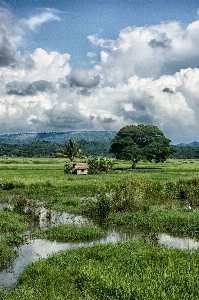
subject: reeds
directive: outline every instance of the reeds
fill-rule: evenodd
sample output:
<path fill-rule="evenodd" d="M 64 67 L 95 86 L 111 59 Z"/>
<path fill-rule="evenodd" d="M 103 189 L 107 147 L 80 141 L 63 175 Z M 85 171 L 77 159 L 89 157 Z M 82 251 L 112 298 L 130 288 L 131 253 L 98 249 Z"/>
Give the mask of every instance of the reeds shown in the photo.
<path fill-rule="evenodd" d="M 116 188 L 109 194 L 104 193 L 99 195 L 96 200 L 90 200 L 85 208 L 85 213 L 98 219 L 104 222 L 117 224 L 118 225 L 125 225 L 147 229 L 156 230 L 157 232 L 166 231 L 195 236 L 199 236 L 199 210 L 197 210 L 199 203 L 199 180 L 195 178 L 192 179 L 167 182 L 158 181 L 130 180 L 123 180 L 118 183 Z"/>

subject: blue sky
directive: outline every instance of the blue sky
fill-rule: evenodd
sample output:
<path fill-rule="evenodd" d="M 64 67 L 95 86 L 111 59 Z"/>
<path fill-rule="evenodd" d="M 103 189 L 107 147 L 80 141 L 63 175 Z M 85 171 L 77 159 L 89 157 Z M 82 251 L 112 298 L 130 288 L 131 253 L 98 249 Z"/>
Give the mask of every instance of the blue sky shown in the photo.
<path fill-rule="evenodd" d="M 158 126 L 173 143 L 188 142 L 199 139 L 198 133 L 199 113 L 199 53 L 198 49 L 199 37 L 199 0 L 157 0 L 144 1 L 140 0 L 40 0 L 7 0 L 0 2 L 0 128 L 0 134 L 19 132 L 80 130 L 118 130 L 124 126 L 134 124 L 152 124 Z"/>
<path fill-rule="evenodd" d="M 120 30 L 129 26 L 144 26 L 156 24 L 175 20 L 187 24 L 198 19 L 197 9 L 199 8 L 199 1 L 187 0 L 151 0 L 147 1 L 139 0 L 85 0 L 43 0 L 39 1 L 35 0 L 12 0 L 10 1 L 5 1 L 17 18 L 30 18 L 35 15 L 39 15 L 48 8 L 53 9 L 52 13 L 61 20 L 49 21 L 45 23 L 37 30 L 29 36 L 26 37 L 28 42 L 24 48 L 22 46 L 21 51 L 33 51 L 38 47 L 51 51 L 57 51 L 63 53 L 71 53 L 71 59 L 70 63 L 74 68 L 84 66 L 90 62 L 87 56 L 88 52 L 93 51 L 99 54 L 100 49 L 98 49 L 88 41 L 87 36 L 94 35 L 108 39 L 116 39 Z"/>

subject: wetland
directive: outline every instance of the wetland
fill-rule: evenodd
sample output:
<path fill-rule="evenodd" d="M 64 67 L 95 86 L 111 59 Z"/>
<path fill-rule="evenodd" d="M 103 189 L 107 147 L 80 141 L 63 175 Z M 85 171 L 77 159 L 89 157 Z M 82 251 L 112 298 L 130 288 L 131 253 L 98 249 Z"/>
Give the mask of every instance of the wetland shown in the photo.
<path fill-rule="evenodd" d="M 198 299 L 198 246 L 199 225 L 198 216 L 199 194 L 198 161 L 170 160 L 163 164 L 152 164 L 141 162 L 136 170 L 130 170 L 128 162 L 116 161 L 112 172 L 93 175 L 79 176 L 63 173 L 64 159 L 1 159 L 0 164 L 0 226 L 1 234 L 0 265 L 1 269 L 0 280 L 0 299 L 49 299 L 49 294 L 52 299 L 134 299 L 148 299 Z"/>

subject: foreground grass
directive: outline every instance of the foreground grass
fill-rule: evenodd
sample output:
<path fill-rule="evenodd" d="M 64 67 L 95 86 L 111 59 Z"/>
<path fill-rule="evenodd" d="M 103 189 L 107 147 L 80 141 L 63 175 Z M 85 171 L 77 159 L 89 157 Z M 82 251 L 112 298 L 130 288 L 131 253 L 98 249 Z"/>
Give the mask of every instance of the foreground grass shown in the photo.
<path fill-rule="evenodd" d="M 15 249 L 13 247 L 18 246 L 23 242 L 23 238 L 19 235 L 26 227 L 25 221 L 24 218 L 17 214 L 12 212 L 2 211 L 0 209 L 0 271 L 8 265 L 13 259 L 16 255 L 17 254 Z"/>
<path fill-rule="evenodd" d="M 50 240 L 55 240 L 59 242 L 66 242 L 71 241 L 69 242 L 76 241 L 83 241 L 92 239 L 102 237 L 104 234 L 103 230 L 97 227 L 85 226 L 77 226 L 69 224 L 61 224 L 61 225 L 48 228 L 48 229 L 40 231 L 35 233 L 34 236 Z"/>
<path fill-rule="evenodd" d="M 74 300 L 87 299 L 98 300 L 115 299 L 126 300 L 135 299 L 139 300 L 143 299 L 186 300 L 199 299 L 199 252 L 191 253 L 187 251 L 161 247 L 144 243 L 140 241 L 126 243 L 99 245 L 67 251 L 37 262 L 29 266 L 22 275 L 18 284 L 11 291 L 2 293 L 2 298 L 6 300 L 13 299 L 67 299 Z"/>

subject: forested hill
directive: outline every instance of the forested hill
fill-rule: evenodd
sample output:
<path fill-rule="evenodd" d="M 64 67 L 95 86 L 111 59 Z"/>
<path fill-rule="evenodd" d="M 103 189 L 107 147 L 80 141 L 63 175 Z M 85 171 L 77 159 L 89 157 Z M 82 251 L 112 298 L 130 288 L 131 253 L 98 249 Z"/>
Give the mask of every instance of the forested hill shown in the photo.
<path fill-rule="evenodd" d="M 187 147 L 185 146 L 194 147 L 199 147 L 199 142 L 195 141 L 194 141 L 188 144 L 184 143 L 183 143 L 176 145 L 179 147 Z"/>
<path fill-rule="evenodd" d="M 0 135 L 0 142 L 7 144 L 23 144 L 30 143 L 36 141 L 47 141 L 52 143 L 56 143 L 63 144 L 70 139 L 73 140 L 78 141 L 82 140 L 91 141 L 104 141 L 109 142 L 113 139 L 117 132 L 115 131 L 67 131 L 65 132 L 51 132 L 29 133 L 22 133 L 10 134 Z"/>
<path fill-rule="evenodd" d="M 111 156 L 109 150 L 111 145 L 111 141 L 117 133 L 116 131 L 68 131 L 66 132 L 58 132 L 26 133 L 10 134 L 0 135 L 0 157 L 6 156 L 31 157 L 54 157 L 56 154 L 58 148 L 64 148 L 64 144 L 70 139 L 77 141 L 82 151 L 82 156 Z M 195 141 L 189 144 L 183 144 L 175 145 L 176 152 L 170 158 L 187 159 L 199 159 L 199 142 Z"/>

